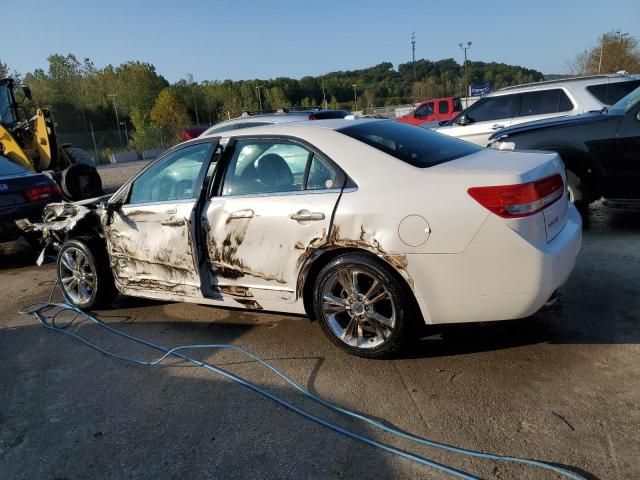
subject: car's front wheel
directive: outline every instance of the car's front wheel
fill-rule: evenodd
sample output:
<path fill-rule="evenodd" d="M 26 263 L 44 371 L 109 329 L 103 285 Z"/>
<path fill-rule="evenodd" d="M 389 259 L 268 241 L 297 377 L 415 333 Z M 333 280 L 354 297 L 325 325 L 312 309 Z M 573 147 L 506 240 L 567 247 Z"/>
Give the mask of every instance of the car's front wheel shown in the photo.
<path fill-rule="evenodd" d="M 89 237 L 83 237 L 65 241 L 59 251 L 57 261 L 57 272 L 58 280 L 65 298 L 69 303 L 81 309 L 89 309 L 109 303 L 115 296 L 117 292 L 106 254 L 98 243 L 97 239 Z"/>
<path fill-rule="evenodd" d="M 406 287 L 389 266 L 369 255 L 356 253 L 348 253 L 338 256 L 327 264 L 319 273 L 315 283 L 314 294 L 314 311 L 324 332 L 332 342 L 351 354 L 363 357 L 373 358 L 390 357 L 402 347 L 415 320 L 415 309 Z"/>

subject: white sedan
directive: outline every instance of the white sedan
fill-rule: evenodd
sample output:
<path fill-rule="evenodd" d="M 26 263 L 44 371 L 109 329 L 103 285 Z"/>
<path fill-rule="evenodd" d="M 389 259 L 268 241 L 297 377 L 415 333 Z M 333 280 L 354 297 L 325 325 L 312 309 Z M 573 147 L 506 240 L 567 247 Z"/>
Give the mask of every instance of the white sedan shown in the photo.
<path fill-rule="evenodd" d="M 38 226 L 58 248 L 58 276 L 67 300 L 83 310 L 108 303 L 117 292 L 139 297 L 302 314 L 316 319 L 330 340 L 350 353 L 368 357 L 388 356 L 399 349 L 417 325 L 503 320 L 530 316 L 542 307 L 571 274 L 581 242 L 581 217 L 568 199 L 564 166 L 556 154 L 509 152 L 486 149 L 420 128 L 386 120 L 358 119 L 281 124 L 231 131 L 186 142 L 173 148 L 124 185 L 108 202 L 51 206 L 45 214 L 46 222 Z"/>

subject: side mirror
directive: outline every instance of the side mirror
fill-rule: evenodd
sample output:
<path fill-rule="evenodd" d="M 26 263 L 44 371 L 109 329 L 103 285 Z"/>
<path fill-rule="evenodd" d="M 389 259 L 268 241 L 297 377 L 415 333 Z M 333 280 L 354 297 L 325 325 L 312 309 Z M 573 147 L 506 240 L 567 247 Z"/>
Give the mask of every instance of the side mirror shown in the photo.
<path fill-rule="evenodd" d="M 639 123 L 640 121 L 640 110 L 639 110 L 636 115 L 636 119 Z"/>
<path fill-rule="evenodd" d="M 32 92 L 29 86 L 24 84 L 20 86 L 22 87 L 21 88 L 25 97 L 29 100 L 31 101 L 33 100 L 32 93 Z"/>
<path fill-rule="evenodd" d="M 455 123 L 461 126 L 466 126 L 471 124 L 475 122 L 474 121 L 471 117 L 466 116 L 468 115 L 463 114 L 457 118 Z"/>

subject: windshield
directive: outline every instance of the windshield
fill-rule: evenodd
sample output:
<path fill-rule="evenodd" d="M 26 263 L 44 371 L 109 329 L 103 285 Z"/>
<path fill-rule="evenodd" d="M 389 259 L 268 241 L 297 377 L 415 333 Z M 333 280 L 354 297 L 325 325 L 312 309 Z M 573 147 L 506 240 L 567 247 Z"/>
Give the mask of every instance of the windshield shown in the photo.
<path fill-rule="evenodd" d="M 608 113 L 616 115 L 623 115 L 625 114 L 640 102 L 640 87 L 638 87 L 613 105 L 608 109 Z"/>
<path fill-rule="evenodd" d="M 16 120 L 14 116 L 11 101 L 11 97 L 9 88 L 3 83 L 0 87 L 0 123 L 7 126 L 11 127 L 15 124 Z"/>

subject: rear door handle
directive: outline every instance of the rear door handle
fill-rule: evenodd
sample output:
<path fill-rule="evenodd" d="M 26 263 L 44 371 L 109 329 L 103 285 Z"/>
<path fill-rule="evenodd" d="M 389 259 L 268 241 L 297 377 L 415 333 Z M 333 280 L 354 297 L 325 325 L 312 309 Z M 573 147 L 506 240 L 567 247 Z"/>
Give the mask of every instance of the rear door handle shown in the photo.
<path fill-rule="evenodd" d="M 308 210 L 301 210 L 289 216 L 290 219 L 300 222 L 311 221 L 321 221 L 325 219 L 324 213 L 320 212 L 311 212 Z"/>
<path fill-rule="evenodd" d="M 494 130 L 497 130 L 505 128 L 505 126 L 501 124 L 495 124 L 491 127 L 493 131 Z"/>
<path fill-rule="evenodd" d="M 236 219 L 251 218 L 255 216 L 255 212 L 251 209 L 242 209 L 244 210 L 240 210 L 230 213 L 228 219 Z"/>

